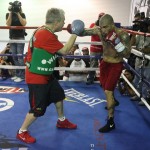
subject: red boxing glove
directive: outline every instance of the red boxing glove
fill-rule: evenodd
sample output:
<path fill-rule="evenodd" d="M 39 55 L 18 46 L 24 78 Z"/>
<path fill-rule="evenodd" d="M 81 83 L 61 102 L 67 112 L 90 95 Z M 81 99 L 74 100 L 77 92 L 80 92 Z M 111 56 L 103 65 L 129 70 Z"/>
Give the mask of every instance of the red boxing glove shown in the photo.
<path fill-rule="evenodd" d="M 112 32 L 109 32 L 105 40 L 107 42 L 108 42 L 114 46 L 117 52 L 122 52 L 125 48 L 125 47 L 121 41 L 120 40 L 116 32 L 114 31 L 110 31 Z"/>
<path fill-rule="evenodd" d="M 67 31 L 71 34 L 72 34 L 71 25 L 72 24 L 68 24 L 67 29 Z"/>

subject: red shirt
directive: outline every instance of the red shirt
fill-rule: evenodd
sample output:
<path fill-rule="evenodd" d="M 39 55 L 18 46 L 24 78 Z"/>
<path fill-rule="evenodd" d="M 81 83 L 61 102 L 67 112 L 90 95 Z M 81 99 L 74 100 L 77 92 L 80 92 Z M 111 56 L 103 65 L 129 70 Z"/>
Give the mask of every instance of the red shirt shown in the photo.
<path fill-rule="evenodd" d="M 103 52 L 103 48 L 102 45 L 91 45 L 90 48 L 90 52 Z M 91 38 L 91 42 L 101 42 L 101 41 L 98 35 L 92 35 Z M 95 23 L 92 23 L 90 26 L 90 28 L 93 28 L 95 25 Z"/>
<path fill-rule="evenodd" d="M 34 34 L 33 41 L 35 38 L 35 41 L 33 43 L 34 47 L 43 49 L 47 51 L 52 54 L 57 52 L 58 51 L 62 48 L 63 48 L 63 44 L 59 41 L 56 35 L 45 29 L 41 29 L 37 31 L 36 30 L 35 36 Z M 49 75 L 41 75 L 33 73 L 32 74 L 26 66 L 25 79 L 26 77 L 26 83 L 29 84 L 47 84 L 50 79 L 51 76 Z M 30 62 L 32 57 L 30 46 L 28 46 L 28 52 L 26 57 L 25 62 L 27 61 Z"/>

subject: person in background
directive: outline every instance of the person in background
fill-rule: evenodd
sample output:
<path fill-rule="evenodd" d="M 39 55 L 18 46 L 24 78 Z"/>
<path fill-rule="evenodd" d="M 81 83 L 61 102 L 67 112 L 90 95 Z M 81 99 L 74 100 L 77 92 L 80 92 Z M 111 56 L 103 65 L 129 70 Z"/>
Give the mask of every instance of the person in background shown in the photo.
<path fill-rule="evenodd" d="M 56 67 L 66 67 L 68 63 L 68 61 L 66 61 L 64 57 L 59 56 L 59 57 L 56 58 Z M 57 80 L 62 80 L 63 79 L 64 71 L 62 70 L 54 70 L 53 74 Z"/>
<path fill-rule="evenodd" d="M 87 77 L 87 73 L 89 73 L 83 69 L 87 68 L 85 67 L 89 67 L 89 64 L 84 61 L 84 59 L 80 58 L 75 58 L 71 61 L 73 62 L 67 63 L 69 64 L 65 67 L 71 67 L 69 68 L 73 70 L 67 71 L 66 71 L 64 76 L 63 79 L 65 81 L 75 81 L 79 82 L 79 81 L 81 82 L 82 81 L 86 82 Z M 80 50 L 78 48 L 76 51 L 75 49 L 74 56 L 80 56 L 82 55 Z M 82 71 L 80 71 L 74 69 L 78 68 L 82 69 Z"/>
<path fill-rule="evenodd" d="M 103 46 L 101 45 L 91 45 L 90 48 L 90 56 L 98 56 L 98 54 L 101 58 L 103 50 Z M 96 76 L 96 71 L 90 71 L 88 76 L 86 84 L 88 85 L 93 84 Z M 93 68 L 97 68 L 99 63 L 99 60 L 96 58 L 91 58 L 90 61 L 90 67 Z M 93 22 L 90 26 L 90 28 L 94 28 L 95 26 L 99 26 L 99 19 L 106 13 L 101 12 L 98 16 L 98 18 L 94 24 Z M 91 42 L 101 42 L 101 40 L 99 36 L 97 35 L 92 35 L 91 38 Z"/>
<path fill-rule="evenodd" d="M 133 96 L 135 96 L 135 92 L 133 90 L 123 78 L 120 78 L 118 82 L 118 88 L 119 92 L 123 95 L 128 95 L 132 97 Z M 134 76 L 133 72 L 131 70 L 125 69 L 123 75 L 124 73 L 124 75 L 128 80 L 131 84 L 133 84 Z"/>
<path fill-rule="evenodd" d="M 0 56 L 0 64 L 3 65 L 14 65 L 14 62 L 12 56 Z M 5 80 L 13 76 L 14 74 L 14 70 L 12 69 L 0 69 L 2 79 Z M 2 50 L 0 54 L 11 54 L 10 49 L 10 45 L 11 44 L 7 43 L 5 48 Z"/>
<path fill-rule="evenodd" d="M 132 27 L 132 30 L 135 31 L 139 31 L 140 29 L 140 25 L 139 21 L 141 20 L 141 13 L 136 13 L 138 14 L 135 14 L 133 23 L 134 23 Z M 128 63 L 134 70 L 135 68 L 135 63 L 136 55 L 132 53 L 131 54 L 127 61 L 128 61 Z M 132 43 L 132 36 L 135 36 L 131 34 L 130 37 Z"/>
<path fill-rule="evenodd" d="M 131 45 L 136 46 L 136 50 L 141 52 L 142 53 L 150 56 L 150 37 L 146 36 L 146 37 L 142 35 L 133 35 L 131 41 Z M 150 82 L 150 60 L 146 59 L 146 57 L 143 61 L 143 58 L 137 56 L 135 60 L 135 69 L 136 71 L 141 77 L 145 79 L 149 82 Z M 141 80 L 139 80 L 141 79 L 137 76 L 136 75 L 133 82 L 137 89 L 138 89 L 139 93 L 142 93 L 142 98 L 143 96 L 146 100 L 147 95 L 149 95 L 150 94 L 146 91 L 149 90 L 149 86 L 148 86 Z M 143 28 L 141 28 L 141 31 L 146 31 L 146 33 L 150 33 L 150 22 L 144 22 L 148 25 L 147 26 L 143 26 Z M 131 97 L 131 100 L 140 100 L 139 98 L 136 94 L 136 96 Z M 139 103 L 139 105 L 144 105 L 144 104 L 141 100 Z"/>
<path fill-rule="evenodd" d="M 90 56 L 89 48 L 88 47 L 84 47 L 83 46 L 82 51 L 83 56 Z M 85 65 L 90 67 L 90 58 L 89 57 L 87 58 L 83 58 L 83 61 L 87 64 Z"/>
<path fill-rule="evenodd" d="M 77 125 L 69 121 L 65 116 L 63 106 L 63 101 L 65 97 L 64 90 L 60 85 L 58 81 L 53 75 L 54 67 L 55 69 L 56 55 L 57 53 L 61 55 L 66 55 L 74 44 L 77 37 L 84 29 L 84 23 L 80 20 L 74 20 L 71 25 L 66 28 L 73 32 L 69 39 L 64 45 L 59 41 L 57 36 L 54 32 L 61 32 L 65 22 L 65 14 L 64 10 L 57 8 L 51 8 L 47 10 L 45 24 L 34 31 L 33 35 L 30 40 L 27 54 L 25 58 L 26 69 L 25 76 L 26 82 L 28 86 L 29 90 L 29 97 L 30 109 L 25 118 L 23 123 L 17 133 L 16 138 L 26 143 L 35 143 L 36 139 L 29 133 L 28 129 L 37 119 L 45 114 L 46 110 L 50 104 L 54 103 L 58 115 L 58 119 L 56 125 L 57 128 L 66 129 L 76 129 Z M 37 133 L 38 131 L 36 127 Z"/>
<path fill-rule="evenodd" d="M 5 80 L 9 78 L 10 76 L 11 78 L 11 75 L 8 69 L 3 69 L 5 68 L 1 69 L 0 70 L 0 76 L 2 80 Z M 10 64 L 7 64 L 6 59 L 7 59 L 6 55 L 5 57 L 0 57 L 0 65 L 8 65 Z"/>
<path fill-rule="evenodd" d="M 87 56 L 88 55 L 89 57 L 90 51 L 89 53 L 89 48 L 87 47 L 83 47 L 82 50 L 83 56 Z"/>
<path fill-rule="evenodd" d="M 9 26 L 25 26 L 27 22 L 26 19 L 26 17 L 22 10 L 21 2 L 17 1 L 12 2 L 9 3 L 10 5 L 8 9 L 9 11 L 10 12 L 6 14 L 6 25 Z M 23 43 L 10 43 L 10 48 L 13 55 L 14 55 L 13 58 L 15 65 L 16 66 L 24 66 L 24 57 L 22 56 L 14 56 L 18 54 L 23 55 L 24 53 L 24 48 L 25 44 Z M 10 29 L 9 32 L 9 36 L 10 40 L 24 40 L 25 38 L 26 33 L 24 29 Z M 11 78 L 15 82 L 20 82 L 24 80 L 25 78 L 25 70 L 23 69 L 16 69 L 15 74 L 15 76 Z"/>

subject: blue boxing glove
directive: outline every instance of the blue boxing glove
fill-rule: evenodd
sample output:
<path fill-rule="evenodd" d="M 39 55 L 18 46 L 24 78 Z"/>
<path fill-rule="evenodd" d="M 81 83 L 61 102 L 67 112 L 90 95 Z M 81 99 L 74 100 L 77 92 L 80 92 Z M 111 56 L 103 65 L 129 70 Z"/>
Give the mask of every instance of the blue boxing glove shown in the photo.
<path fill-rule="evenodd" d="M 77 36 L 81 35 L 81 34 L 84 30 L 85 25 L 83 21 L 79 20 L 75 20 L 71 23 L 73 24 L 68 24 L 67 29 L 67 30 L 69 33 L 79 35 Z"/>
<path fill-rule="evenodd" d="M 117 52 L 122 52 L 125 48 L 125 47 L 121 41 L 120 40 L 116 32 L 114 31 L 110 31 L 112 32 L 109 32 L 105 40 L 107 42 L 108 42 L 114 46 Z"/>

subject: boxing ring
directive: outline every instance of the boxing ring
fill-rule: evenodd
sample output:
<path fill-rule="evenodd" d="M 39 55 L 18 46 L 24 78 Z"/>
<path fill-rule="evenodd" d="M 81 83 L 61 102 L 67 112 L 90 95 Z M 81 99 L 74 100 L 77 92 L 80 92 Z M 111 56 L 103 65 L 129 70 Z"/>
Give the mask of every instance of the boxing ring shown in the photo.
<path fill-rule="evenodd" d="M 15 139 L 16 133 L 22 122 L 29 108 L 28 103 L 28 89 L 25 81 L 18 83 L 14 83 L 10 78 L 4 81 L 0 80 L 0 106 L 1 120 L 0 125 L 1 129 L 0 138 L 0 150 L 47 150 L 51 149 L 52 150 L 122 150 L 134 150 L 149 149 L 150 145 L 149 138 L 150 140 L 150 119 L 149 114 L 150 106 L 145 99 L 141 95 L 138 91 L 128 80 L 122 72 L 121 76 L 128 84 L 134 91 L 138 97 L 142 100 L 146 107 L 139 106 L 137 102 L 131 101 L 129 96 L 120 94 L 117 88 L 115 90 L 115 95 L 121 104 L 115 108 L 116 125 L 117 125 L 116 129 L 110 133 L 104 134 L 98 132 L 98 130 L 104 123 L 107 116 L 107 112 L 104 108 L 106 105 L 106 101 L 104 93 L 98 82 L 87 86 L 85 82 L 59 81 L 65 91 L 66 98 L 64 102 L 64 107 L 65 113 L 67 117 L 78 125 L 78 130 L 64 130 L 56 128 L 57 115 L 55 110 L 54 105 L 50 105 L 45 115 L 37 120 L 31 128 L 32 134 L 34 136 L 37 138 L 37 143 L 29 145 Z M 18 66 L 0 65 L 0 69 L 25 69 L 25 66 Z M 27 43 L 30 41 L 24 40 L 2 40 L 0 42 L 19 43 Z M 131 70 L 141 78 L 142 78 L 127 62 L 124 58 L 124 64 Z M 98 42 L 76 42 L 76 44 L 92 44 L 98 45 L 102 43 Z M 132 51 L 135 55 L 143 57 L 142 53 L 133 48 Z M 55 67 L 55 70 L 64 70 L 71 71 L 71 68 L 63 67 Z M 98 68 L 85 68 L 85 71 L 98 71 Z M 83 58 L 86 56 L 63 56 L 66 57 L 79 58 Z M 147 80 L 142 80 L 145 84 L 149 86 L 150 84 Z M 30 28 L 35 29 L 38 27 L 23 27 L 26 29 Z M 79 71 L 84 71 L 80 67 L 75 69 Z M 144 55 L 145 58 L 150 60 L 150 56 Z M 10 27 L 4 27 L 4 25 L 1 29 L 10 29 Z M 136 32 L 128 31 L 133 34 Z M 4 55 L 8 56 L 11 54 L 6 54 Z M 5 54 L 0 54 L 1 57 Z M 66 41 L 61 41 L 64 43 Z M 21 55 L 16 55 L 19 57 Z M 147 36 L 150 36 L 148 33 Z"/>

